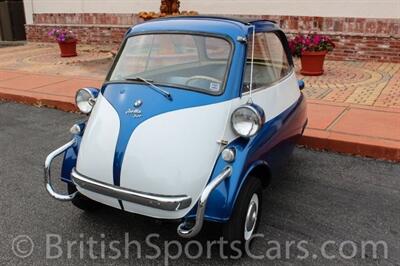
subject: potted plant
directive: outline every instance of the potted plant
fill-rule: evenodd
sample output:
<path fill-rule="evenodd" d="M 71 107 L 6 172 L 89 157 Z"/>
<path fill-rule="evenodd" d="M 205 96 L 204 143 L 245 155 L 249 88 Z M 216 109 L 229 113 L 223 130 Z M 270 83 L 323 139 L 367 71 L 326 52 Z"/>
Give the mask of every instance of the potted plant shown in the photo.
<path fill-rule="evenodd" d="M 60 48 L 61 53 L 61 57 L 70 57 L 77 56 L 76 46 L 77 42 L 77 38 L 73 32 L 65 29 L 53 29 L 47 34 L 51 37 L 54 37 L 58 43 Z"/>
<path fill-rule="evenodd" d="M 326 36 L 313 33 L 305 35 L 301 34 L 297 35 L 289 41 L 289 45 L 291 52 L 293 56 L 300 57 L 302 67 L 300 73 L 304 75 L 309 75 L 313 76 L 322 75 L 324 72 L 323 67 L 326 54 L 331 51 L 336 47 L 330 38 Z"/>

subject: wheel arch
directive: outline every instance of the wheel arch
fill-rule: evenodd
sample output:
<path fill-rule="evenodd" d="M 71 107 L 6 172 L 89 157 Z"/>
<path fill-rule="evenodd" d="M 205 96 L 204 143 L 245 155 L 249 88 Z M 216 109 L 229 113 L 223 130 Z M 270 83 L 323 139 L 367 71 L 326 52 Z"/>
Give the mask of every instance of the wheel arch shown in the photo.
<path fill-rule="evenodd" d="M 269 165 L 266 161 L 260 161 L 257 161 L 250 166 L 244 178 L 244 181 L 248 179 L 251 176 L 258 177 L 261 181 L 264 189 L 265 188 L 269 186 L 271 182 L 271 178 L 272 174 L 271 169 Z"/>
<path fill-rule="evenodd" d="M 234 192 L 232 204 L 228 204 L 229 211 L 229 217 L 230 217 L 236 205 L 237 200 L 246 182 L 251 178 L 257 178 L 261 181 L 263 188 L 265 188 L 270 184 L 271 178 L 271 170 L 269 165 L 266 161 L 260 160 L 253 162 L 247 169 L 244 175 L 242 175 L 242 178 L 240 183 L 236 188 Z"/>

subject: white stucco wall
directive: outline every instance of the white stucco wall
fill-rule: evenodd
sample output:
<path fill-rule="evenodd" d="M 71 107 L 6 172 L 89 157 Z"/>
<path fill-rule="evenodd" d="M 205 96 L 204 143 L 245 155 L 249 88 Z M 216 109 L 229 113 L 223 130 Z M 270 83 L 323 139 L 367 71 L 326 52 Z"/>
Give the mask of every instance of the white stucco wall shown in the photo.
<path fill-rule="evenodd" d="M 292 15 L 313 16 L 336 17 L 353 17 L 376 18 L 400 18 L 400 0 L 181 0 L 181 10 L 194 10 L 204 14 L 253 14 L 258 15 L 262 14 L 273 15 Z M 27 23 L 32 23 L 32 13 L 136 13 L 140 11 L 158 11 L 161 0 L 24 0 L 27 19 Z"/>

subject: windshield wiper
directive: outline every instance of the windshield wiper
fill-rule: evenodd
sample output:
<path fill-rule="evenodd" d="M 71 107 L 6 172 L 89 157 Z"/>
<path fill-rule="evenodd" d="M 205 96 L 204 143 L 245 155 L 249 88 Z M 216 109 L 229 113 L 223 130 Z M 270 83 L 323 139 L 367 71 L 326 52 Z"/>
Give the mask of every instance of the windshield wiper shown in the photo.
<path fill-rule="evenodd" d="M 137 77 L 129 77 L 125 78 L 125 80 L 132 81 L 141 81 L 147 84 L 152 88 L 154 89 L 165 97 L 171 101 L 172 101 L 172 97 L 170 93 L 167 91 L 157 86 L 152 83 L 154 81 L 146 79 L 139 76 L 135 76 Z"/>

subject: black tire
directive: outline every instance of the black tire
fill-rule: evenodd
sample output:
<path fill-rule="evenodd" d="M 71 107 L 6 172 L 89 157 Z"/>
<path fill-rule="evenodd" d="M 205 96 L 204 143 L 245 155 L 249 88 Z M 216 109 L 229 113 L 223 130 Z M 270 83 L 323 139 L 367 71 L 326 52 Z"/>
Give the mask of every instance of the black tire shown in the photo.
<path fill-rule="evenodd" d="M 97 210 L 103 206 L 102 204 L 91 199 L 85 196 L 78 192 L 77 192 L 76 196 L 72 199 L 71 203 L 76 207 L 82 210 L 90 212 Z M 71 194 L 77 191 L 76 187 L 74 185 L 68 184 L 68 193 Z"/>
<path fill-rule="evenodd" d="M 249 176 L 248 179 L 241 189 L 237 198 L 235 206 L 230 219 L 227 223 L 223 225 L 223 234 L 224 240 L 227 240 L 229 244 L 226 250 L 230 253 L 235 252 L 235 254 L 238 254 L 238 249 L 241 249 L 242 255 L 246 255 L 246 244 L 248 248 L 250 248 L 252 239 L 245 239 L 245 229 L 246 217 L 249 210 L 251 200 L 254 204 L 253 196 L 255 195 L 258 197 L 257 218 L 253 229 L 251 235 L 255 234 L 258 228 L 260 222 L 262 209 L 262 194 L 263 188 L 262 183 L 260 179 L 254 176 Z M 234 248 L 231 248 L 233 244 Z"/>

